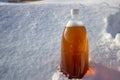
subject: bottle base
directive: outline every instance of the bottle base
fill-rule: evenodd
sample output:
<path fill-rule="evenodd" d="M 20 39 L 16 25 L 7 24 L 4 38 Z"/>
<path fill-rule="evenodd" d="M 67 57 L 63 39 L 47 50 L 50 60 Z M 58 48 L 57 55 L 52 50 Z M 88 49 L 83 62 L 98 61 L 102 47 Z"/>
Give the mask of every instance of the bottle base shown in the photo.
<path fill-rule="evenodd" d="M 52 79 L 53 80 L 82 80 L 84 79 L 75 78 L 77 77 L 73 78 L 74 77 L 70 78 L 68 77 L 60 71 L 58 70 L 53 74 Z"/>

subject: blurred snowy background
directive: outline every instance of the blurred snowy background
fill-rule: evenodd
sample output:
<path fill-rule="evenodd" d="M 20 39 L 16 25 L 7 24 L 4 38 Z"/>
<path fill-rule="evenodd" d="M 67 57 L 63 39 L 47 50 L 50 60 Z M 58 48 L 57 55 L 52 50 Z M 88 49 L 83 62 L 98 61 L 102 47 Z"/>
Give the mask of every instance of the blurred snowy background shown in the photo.
<path fill-rule="evenodd" d="M 111 76 L 111 74 L 107 73 L 108 75 L 106 79 L 101 78 L 100 74 L 98 74 L 96 78 L 90 80 L 119 80 L 120 72 L 120 9 L 119 5 L 120 1 L 118 2 L 114 0 L 110 0 L 106 1 L 102 0 L 101 1 L 95 0 L 81 0 L 73 2 L 74 1 L 70 0 L 71 2 L 61 0 L 61 2 L 53 0 L 49 0 L 33 2 L 25 3 L 11 3 L 3 2 L 6 0 L 1 0 L 0 5 L 0 80 L 56 80 L 58 79 L 53 79 L 54 74 L 56 71 L 60 61 L 60 50 L 61 36 L 66 24 L 70 17 L 70 9 L 73 8 L 79 8 L 80 10 L 80 17 L 87 29 L 90 43 L 90 57 L 91 61 L 97 63 L 96 70 L 97 68 L 99 72 L 103 70 L 103 72 L 108 69 L 116 75 Z M 100 66 L 104 66 L 103 68 L 99 68 Z"/>

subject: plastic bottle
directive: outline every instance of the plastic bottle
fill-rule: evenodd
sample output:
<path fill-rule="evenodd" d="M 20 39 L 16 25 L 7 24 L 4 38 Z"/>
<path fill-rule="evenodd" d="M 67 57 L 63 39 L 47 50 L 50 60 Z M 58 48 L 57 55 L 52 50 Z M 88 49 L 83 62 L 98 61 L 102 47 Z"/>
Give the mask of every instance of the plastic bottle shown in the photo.
<path fill-rule="evenodd" d="M 69 78 L 67 79 L 80 79 L 84 76 L 87 71 L 89 67 L 89 54 L 88 56 L 89 50 L 89 46 L 87 32 L 85 27 L 79 19 L 79 9 L 72 9 L 71 12 L 71 18 L 68 22 L 64 30 L 62 35 L 61 46 L 61 58 L 60 71 L 67 77 Z"/>

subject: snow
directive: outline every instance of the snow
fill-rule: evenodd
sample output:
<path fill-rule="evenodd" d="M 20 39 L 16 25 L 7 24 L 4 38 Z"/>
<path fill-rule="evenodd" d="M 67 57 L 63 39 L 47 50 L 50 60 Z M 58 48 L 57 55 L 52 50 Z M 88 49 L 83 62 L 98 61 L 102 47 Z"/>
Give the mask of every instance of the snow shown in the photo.
<path fill-rule="evenodd" d="M 120 42 L 120 33 L 117 33 L 115 38 L 116 44 L 118 44 L 119 46 Z"/>
<path fill-rule="evenodd" d="M 111 32 L 112 37 L 116 38 L 115 37 L 118 32 L 119 34 L 120 32 L 119 26 L 120 27 L 118 24 L 120 23 L 120 18 L 117 17 L 120 17 L 120 11 L 118 12 L 114 15 L 110 15 L 108 18 L 108 26 L 107 30 L 110 34 Z"/>
<path fill-rule="evenodd" d="M 51 2 L 70 2 L 77 3 L 75 2 L 79 3 L 78 2 L 89 4 L 93 4 L 102 3 L 104 2 L 107 3 L 111 5 L 119 5 L 120 4 L 120 0 L 46 0 L 44 1 Z"/>
<path fill-rule="evenodd" d="M 80 17 L 87 29 L 89 38 L 90 46 L 90 59 L 92 63 L 90 63 L 90 66 L 96 70 L 96 75 L 94 76 L 88 76 L 86 75 L 84 79 L 87 80 L 119 80 L 120 72 L 120 27 L 119 29 L 120 21 L 120 8 L 118 7 L 114 7 L 110 5 L 107 3 L 102 3 L 87 5 L 88 4 L 78 3 L 79 4 L 69 3 L 65 4 L 57 3 L 58 4 L 52 3 L 50 4 L 46 2 L 46 3 L 47 4 L 35 2 L 37 3 L 18 3 L 14 4 L 10 3 L 0 5 L 0 80 L 54 80 L 58 80 L 60 74 L 57 70 L 60 62 L 60 46 L 62 31 L 63 31 L 66 24 L 70 17 L 70 9 L 73 8 L 79 8 L 80 10 Z M 101 74 L 106 73 L 106 76 L 105 76 Z M 114 76 L 112 75 L 115 74 Z M 108 76 L 110 77 L 105 77 Z"/>
<path fill-rule="evenodd" d="M 43 4 L 48 3 L 46 4 L 50 3 L 48 4 L 52 3 L 56 3 L 54 4 L 58 3 L 61 4 L 59 3 L 65 4 L 69 3 L 67 4 L 71 3 L 78 4 L 78 3 L 82 3 L 88 5 L 89 5 L 93 4 L 91 5 L 96 4 L 100 4 L 101 3 L 110 5 L 114 6 L 118 6 L 116 7 L 120 6 L 120 0 L 40 0 L 36 1 L 32 0 L 34 1 L 28 1 L 28 3 L 26 0 L 25 2 L 27 2 L 27 4 L 29 3 L 30 4 L 36 4 L 45 3 Z M 8 3 L 8 0 L 0 0 L 1 5 L 2 4 L 6 4 L 7 1 Z M 24 2 L 19 2 L 19 3 L 23 3 Z M 9 5 L 10 5 L 10 4 L 9 3 Z"/>

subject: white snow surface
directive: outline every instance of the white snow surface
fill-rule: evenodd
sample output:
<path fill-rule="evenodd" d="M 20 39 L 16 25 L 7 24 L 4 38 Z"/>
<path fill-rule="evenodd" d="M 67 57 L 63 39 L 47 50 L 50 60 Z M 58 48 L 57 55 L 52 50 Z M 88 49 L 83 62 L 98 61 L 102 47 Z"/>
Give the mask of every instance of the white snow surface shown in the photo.
<path fill-rule="evenodd" d="M 119 80 L 120 72 L 120 18 L 120 8 L 118 7 L 113 7 L 106 3 L 103 3 L 91 5 L 82 4 L 80 3 L 76 4 L 72 3 L 68 4 L 58 4 L 60 3 L 54 4 L 55 3 L 47 4 L 28 4 L 22 5 L 22 3 L 21 3 L 17 5 L 14 4 L 10 5 L 0 5 L 0 80 L 58 80 L 59 75 L 56 75 L 57 71 L 60 61 L 60 54 L 61 36 L 66 24 L 70 17 L 70 9 L 73 8 L 79 8 L 80 10 L 80 17 L 87 29 L 89 38 L 90 48 L 90 60 L 96 64 L 89 64 L 92 65 L 98 72 L 105 73 L 100 70 L 102 70 L 106 71 L 108 75 L 110 73 L 105 70 L 107 70 L 111 72 L 111 74 L 116 74 L 116 76 L 109 76 L 109 79 L 103 79 L 102 74 L 101 77 L 99 73 L 96 77 L 87 79 L 86 77 L 85 80 Z M 57 78 L 53 79 L 54 75 Z"/>
<path fill-rule="evenodd" d="M 32 0 L 34 1 L 24 1 L 27 2 L 31 3 L 34 4 L 32 3 L 36 4 L 37 2 L 37 4 L 44 3 L 48 3 L 46 4 L 51 3 L 61 3 L 63 4 L 66 3 L 64 4 L 69 3 L 83 3 L 89 5 L 87 4 L 91 5 L 89 4 L 95 4 L 106 3 L 113 6 L 118 6 L 116 7 L 120 6 L 120 0 L 40 0 L 36 1 Z M 5 5 L 7 1 L 8 3 L 8 0 L 0 0 L 0 3 L 3 4 L 5 3 Z M 18 0 L 18 1 L 22 1 L 22 0 Z M 17 2 L 19 3 L 21 2 Z M 14 3 L 15 3 L 15 2 L 14 1 Z M 24 2 L 22 2 L 22 3 L 23 3 Z"/>
<path fill-rule="evenodd" d="M 105 2 L 112 5 L 119 5 L 120 4 L 120 0 L 45 0 L 43 1 L 52 2 L 74 2 L 72 3 L 78 2 L 76 3 L 80 2 L 90 4 L 95 4 Z"/>

